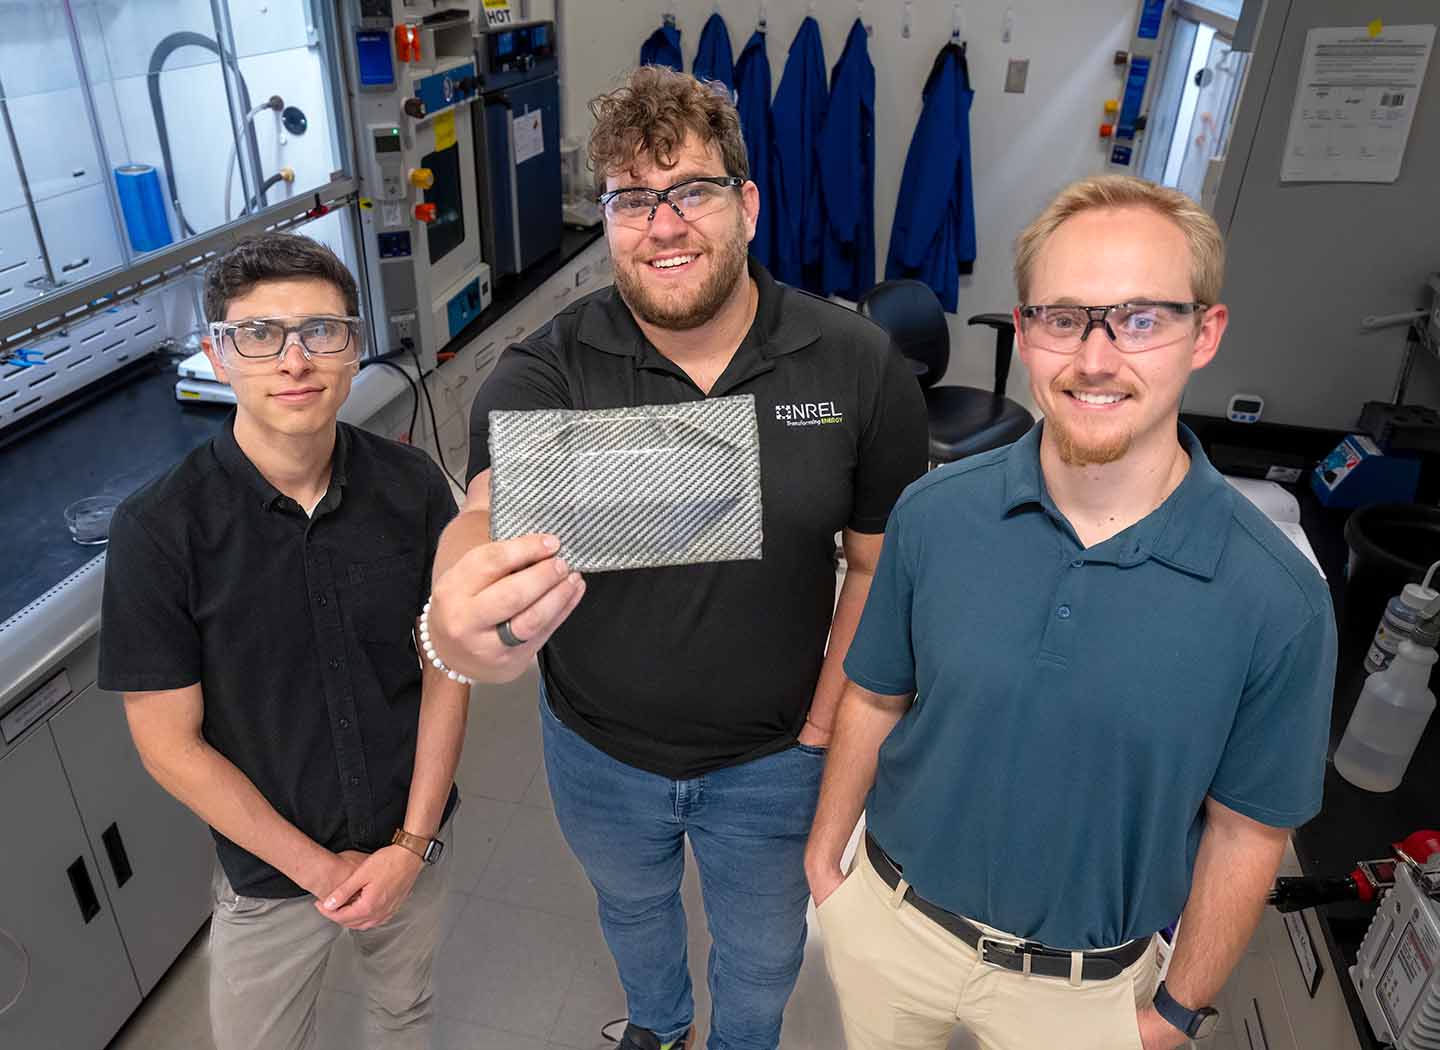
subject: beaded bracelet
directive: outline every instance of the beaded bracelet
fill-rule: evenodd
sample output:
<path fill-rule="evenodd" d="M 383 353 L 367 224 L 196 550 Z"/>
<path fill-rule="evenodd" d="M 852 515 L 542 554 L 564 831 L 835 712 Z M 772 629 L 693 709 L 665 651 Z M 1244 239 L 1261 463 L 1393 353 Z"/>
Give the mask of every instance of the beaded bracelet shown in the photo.
<path fill-rule="evenodd" d="M 450 679 L 464 685 L 474 684 L 474 679 L 449 668 L 445 665 L 436 652 L 430 637 L 428 627 L 428 616 L 432 602 L 427 598 L 420 619 L 420 635 L 421 645 L 425 656 L 434 667 L 443 673 Z"/>

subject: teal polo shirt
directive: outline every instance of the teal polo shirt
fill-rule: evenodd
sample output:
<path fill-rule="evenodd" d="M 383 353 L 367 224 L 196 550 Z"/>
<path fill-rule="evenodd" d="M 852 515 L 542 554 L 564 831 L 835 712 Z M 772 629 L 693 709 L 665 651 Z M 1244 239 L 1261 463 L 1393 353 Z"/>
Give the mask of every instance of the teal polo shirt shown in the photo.
<path fill-rule="evenodd" d="M 890 516 L 878 569 L 844 669 L 856 684 L 881 695 L 916 694 L 912 704 L 880 749 L 876 781 L 867 803 L 868 827 L 920 895 L 953 912 L 1051 946 L 1073 950 L 1113 946 L 1172 924 L 1186 903 L 1204 819 L 1205 796 L 1267 825 L 1292 828 L 1320 810 L 1336 655 L 1334 619 L 1325 582 L 1288 539 L 1210 465 L 1193 433 L 1181 426 L 1180 439 L 1192 462 L 1185 478 L 1158 510 L 1112 538 L 1086 549 L 1047 493 L 1039 463 L 1040 425 L 1015 444 L 943 467 L 909 486 Z"/>

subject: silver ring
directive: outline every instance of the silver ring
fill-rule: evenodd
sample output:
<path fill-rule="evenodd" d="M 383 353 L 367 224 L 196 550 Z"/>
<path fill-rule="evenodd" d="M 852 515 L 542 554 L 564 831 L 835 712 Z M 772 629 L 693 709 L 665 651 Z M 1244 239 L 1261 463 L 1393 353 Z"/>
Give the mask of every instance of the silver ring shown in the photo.
<path fill-rule="evenodd" d="M 495 629 L 501 641 L 505 646 L 513 648 L 522 646 L 526 644 L 525 640 L 521 639 L 514 634 L 508 619 L 497 624 Z"/>

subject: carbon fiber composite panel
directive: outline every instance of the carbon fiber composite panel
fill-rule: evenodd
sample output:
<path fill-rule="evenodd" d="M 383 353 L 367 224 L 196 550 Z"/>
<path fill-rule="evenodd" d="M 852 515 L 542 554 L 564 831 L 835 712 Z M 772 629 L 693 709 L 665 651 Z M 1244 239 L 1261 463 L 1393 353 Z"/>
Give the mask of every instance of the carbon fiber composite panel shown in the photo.
<path fill-rule="evenodd" d="M 762 511 L 758 433 L 753 395 L 742 395 L 688 403 L 599 410 L 498 411 L 490 413 L 491 536 L 499 540 L 537 532 L 551 533 L 561 540 L 560 555 L 578 571 L 590 572 L 738 560 L 759 560 L 762 552 Z"/>

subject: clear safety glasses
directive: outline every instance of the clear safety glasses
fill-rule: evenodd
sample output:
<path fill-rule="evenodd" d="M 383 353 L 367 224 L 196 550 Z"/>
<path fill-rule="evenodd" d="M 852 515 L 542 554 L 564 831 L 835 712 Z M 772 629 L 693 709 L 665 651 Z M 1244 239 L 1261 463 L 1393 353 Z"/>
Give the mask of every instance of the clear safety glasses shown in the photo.
<path fill-rule="evenodd" d="M 630 228 L 643 229 L 649 226 L 661 204 L 670 206 L 682 220 L 694 221 L 717 211 L 734 199 L 733 191 L 743 186 L 745 180 L 736 176 L 717 176 L 688 179 L 662 190 L 640 187 L 619 188 L 600 194 L 596 199 L 610 223 Z"/>
<path fill-rule="evenodd" d="M 1195 302 L 1137 301 L 1103 306 L 1069 305 L 1021 305 L 1018 309 L 1022 331 L 1027 342 L 1036 348 L 1063 354 L 1077 354 L 1093 329 L 1100 328 L 1118 350 L 1131 354 L 1162 348 L 1177 342 L 1194 332 L 1196 315 L 1209 309 L 1210 304 Z"/>
<path fill-rule="evenodd" d="M 211 338 L 223 357 L 250 365 L 280 358 L 292 342 L 298 343 L 304 356 L 312 362 L 339 365 L 354 364 L 360 359 L 362 347 L 357 328 L 360 318 L 352 316 L 314 315 L 302 317 L 251 318 L 232 322 L 215 322 L 210 325 Z"/>

